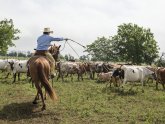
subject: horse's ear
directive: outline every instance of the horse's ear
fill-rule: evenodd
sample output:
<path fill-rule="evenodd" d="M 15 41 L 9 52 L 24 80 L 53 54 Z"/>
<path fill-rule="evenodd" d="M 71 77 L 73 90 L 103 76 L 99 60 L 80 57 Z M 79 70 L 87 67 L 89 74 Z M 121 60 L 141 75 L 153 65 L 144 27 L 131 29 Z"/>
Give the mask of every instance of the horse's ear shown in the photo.
<path fill-rule="evenodd" d="M 54 46 L 57 46 L 55 44 L 54 42 Z"/>
<path fill-rule="evenodd" d="M 61 46 L 60 44 L 58 48 L 62 47 Z"/>

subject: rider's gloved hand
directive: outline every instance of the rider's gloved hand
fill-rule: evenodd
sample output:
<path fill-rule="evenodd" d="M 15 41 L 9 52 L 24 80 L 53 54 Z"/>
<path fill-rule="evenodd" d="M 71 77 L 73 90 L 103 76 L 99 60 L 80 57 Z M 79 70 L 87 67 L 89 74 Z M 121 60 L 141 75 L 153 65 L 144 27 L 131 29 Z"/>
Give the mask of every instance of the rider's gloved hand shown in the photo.
<path fill-rule="evenodd" d="M 64 40 L 68 41 L 69 39 L 68 38 L 64 38 Z"/>

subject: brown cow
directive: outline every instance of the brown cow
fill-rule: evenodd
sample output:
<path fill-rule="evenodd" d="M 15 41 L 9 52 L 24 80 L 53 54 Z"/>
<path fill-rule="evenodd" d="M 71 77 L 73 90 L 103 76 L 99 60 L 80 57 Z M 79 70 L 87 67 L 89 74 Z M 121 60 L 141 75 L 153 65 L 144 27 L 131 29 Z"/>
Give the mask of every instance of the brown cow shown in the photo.
<path fill-rule="evenodd" d="M 99 83 L 100 81 L 103 82 L 110 81 L 111 80 L 112 72 L 108 72 L 106 73 L 102 72 L 97 74 L 98 79 Z"/>
<path fill-rule="evenodd" d="M 165 68 L 161 67 L 162 68 L 158 68 L 156 72 L 157 78 L 156 85 L 156 89 L 158 89 L 158 83 L 161 83 L 163 87 L 163 89 L 165 89 L 165 85 L 164 87 L 165 81 Z"/>
<path fill-rule="evenodd" d="M 72 82 L 73 80 L 73 76 L 71 75 L 76 74 L 78 74 L 79 68 L 78 64 L 74 62 L 59 62 L 57 65 L 57 69 L 59 73 L 58 72 L 57 81 L 61 76 L 62 80 L 63 83 L 64 79 L 64 75 L 65 73 L 67 77 L 70 73 L 71 79 Z"/>

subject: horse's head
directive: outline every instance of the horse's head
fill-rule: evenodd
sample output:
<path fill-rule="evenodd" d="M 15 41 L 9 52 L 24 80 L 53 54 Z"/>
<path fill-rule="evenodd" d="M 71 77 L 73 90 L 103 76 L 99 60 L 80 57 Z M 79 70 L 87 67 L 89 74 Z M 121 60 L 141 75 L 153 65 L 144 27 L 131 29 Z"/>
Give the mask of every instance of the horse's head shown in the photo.
<path fill-rule="evenodd" d="M 61 46 L 62 45 L 56 46 L 55 44 L 53 45 L 49 48 L 49 52 L 52 54 L 53 58 L 57 61 L 59 53 L 60 53 L 59 50 Z"/>

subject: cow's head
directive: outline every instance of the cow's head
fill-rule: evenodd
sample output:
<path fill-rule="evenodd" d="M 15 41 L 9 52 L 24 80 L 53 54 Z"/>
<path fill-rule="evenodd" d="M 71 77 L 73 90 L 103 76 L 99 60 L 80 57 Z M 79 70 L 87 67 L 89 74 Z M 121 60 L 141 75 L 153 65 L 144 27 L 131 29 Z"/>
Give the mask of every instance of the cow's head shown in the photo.
<path fill-rule="evenodd" d="M 103 65 L 104 64 L 100 63 L 96 65 L 96 72 L 99 73 L 103 72 Z"/>
<path fill-rule="evenodd" d="M 154 80 L 158 80 L 157 79 L 156 73 L 153 73 L 151 74 Z"/>
<path fill-rule="evenodd" d="M 12 71 L 14 68 L 14 62 L 12 61 L 8 61 L 9 64 Z"/>
<path fill-rule="evenodd" d="M 156 72 L 156 69 L 151 67 L 146 67 L 146 72 L 150 75 L 151 75 L 154 80 L 157 80 L 157 76 L 155 72 Z"/>
<path fill-rule="evenodd" d="M 112 75 L 114 77 L 119 77 L 120 79 L 124 79 L 124 70 L 120 69 L 122 68 L 118 68 L 115 70 L 114 71 Z"/>

